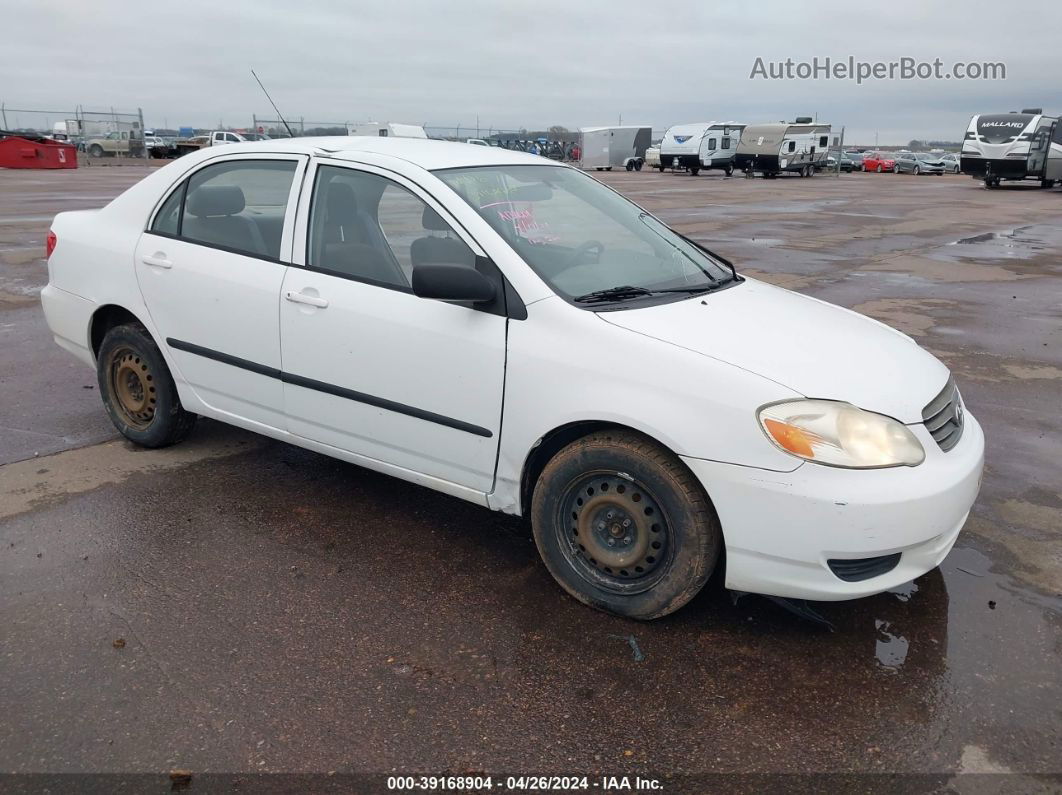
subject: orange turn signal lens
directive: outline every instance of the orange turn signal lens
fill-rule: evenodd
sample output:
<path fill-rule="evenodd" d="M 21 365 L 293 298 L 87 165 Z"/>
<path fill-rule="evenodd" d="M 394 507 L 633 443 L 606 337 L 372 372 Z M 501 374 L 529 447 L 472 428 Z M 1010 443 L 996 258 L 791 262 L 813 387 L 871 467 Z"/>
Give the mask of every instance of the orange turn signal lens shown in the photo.
<path fill-rule="evenodd" d="M 793 425 L 770 418 L 766 418 L 763 425 L 776 443 L 784 449 L 796 455 L 807 458 L 814 458 L 814 451 L 812 446 L 815 436 Z"/>

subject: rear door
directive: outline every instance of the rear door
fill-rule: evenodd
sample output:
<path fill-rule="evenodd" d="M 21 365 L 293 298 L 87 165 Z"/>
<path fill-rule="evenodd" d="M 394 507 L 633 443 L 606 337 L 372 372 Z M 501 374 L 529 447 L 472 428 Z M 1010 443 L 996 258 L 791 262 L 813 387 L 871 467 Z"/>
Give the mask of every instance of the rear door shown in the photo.
<path fill-rule="evenodd" d="M 285 404 L 291 433 L 396 467 L 484 493 L 492 489 L 501 422 L 507 320 L 503 313 L 415 297 L 410 286 L 411 269 L 420 262 L 447 262 L 485 269 L 483 252 L 436 200 L 417 185 L 393 172 L 369 166 L 317 165 L 312 190 L 305 190 L 300 206 L 295 258 L 303 267 L 290 267 L 283 284 L 280 312 Z"/>
<path fill-rule="evenodd" d="M 182 377 L 204 403 L 224 414 L 283 429 L 283 391 L 279 376 L 281 362 L 278 311 L 280 291 L 286 267 L 281 251 L 290 251 L 294 206 L 307 157 L 294 155 L 250 154 L 209 161 L 178 184 L 163 201 L 140 240 L 135 253 L 135 267 L 140 288 L 152 320 Z"/>

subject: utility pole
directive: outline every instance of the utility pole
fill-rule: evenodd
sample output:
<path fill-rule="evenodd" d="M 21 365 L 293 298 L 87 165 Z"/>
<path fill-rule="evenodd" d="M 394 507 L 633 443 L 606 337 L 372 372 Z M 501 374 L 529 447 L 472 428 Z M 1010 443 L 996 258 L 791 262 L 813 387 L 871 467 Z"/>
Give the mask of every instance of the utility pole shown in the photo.
<path fill-rule="evenodd" d="M 839 144 L 835 176 L 839 178 L 841 171 L 841 162 L 844 152 L 844 146 L 845 128 L 843 125 L 842 127 Z"/>

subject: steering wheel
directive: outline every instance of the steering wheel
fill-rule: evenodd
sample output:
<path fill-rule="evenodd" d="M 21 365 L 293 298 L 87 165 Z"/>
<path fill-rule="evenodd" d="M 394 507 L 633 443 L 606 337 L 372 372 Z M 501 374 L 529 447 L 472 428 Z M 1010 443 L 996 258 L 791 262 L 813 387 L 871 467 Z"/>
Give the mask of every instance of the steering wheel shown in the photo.
<path fill-rule="evenodd" d="M 604 250 L 604 244 L 596 240 L 589 240 L 579 245 L 573 253 L 565 262 L 563 268 L 568 268 L 576 265 L 591 252 L 596 250 L 596 254 L 595 261 L 598 261 Z"/>

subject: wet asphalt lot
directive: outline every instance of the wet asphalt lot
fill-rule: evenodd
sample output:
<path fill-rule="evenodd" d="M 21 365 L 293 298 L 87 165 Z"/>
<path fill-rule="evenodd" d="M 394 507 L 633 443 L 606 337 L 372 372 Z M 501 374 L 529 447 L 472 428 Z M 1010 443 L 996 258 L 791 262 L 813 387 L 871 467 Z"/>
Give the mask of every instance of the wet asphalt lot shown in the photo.
<path fill-rule="evenodd" d="M 1011 772 L 1006 788 L 1056 787 L 1044 775 L 1062 773 L 1062 289 L 1062 191 L 1021 188 L 987 191 L 967 178 L 863 174 L 770 181 L 643 172 L 598 175 L 754 276 L 870 314 L 907 332 L 949 364 L 989 440 L 983 492 L 955 549 L 940 569 L 897 591 L 865 600 L 813 606 L 833 630 L 754 595 L 735 602 L 716 582 L 679 614 L 647 625 L 591 612 L 564 595 L 540 564 L 526 524 L 378 474 L 205 420 L 182 447 L 143 452 L 118 439 L 99 404 L 94 375 L 50 341 L 36 295 L 46 279 L 42 243 L 51 217 L 60 210 L 100 206 L 144 173 L 140 167 L 93 167 L 71 172 L 0 172 L 0 771 L 7 772 L 341 772 L 694 774 L 708 772 Z"/>

